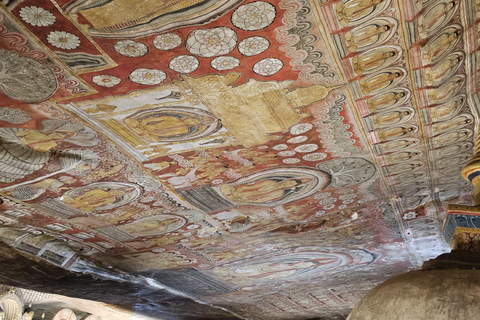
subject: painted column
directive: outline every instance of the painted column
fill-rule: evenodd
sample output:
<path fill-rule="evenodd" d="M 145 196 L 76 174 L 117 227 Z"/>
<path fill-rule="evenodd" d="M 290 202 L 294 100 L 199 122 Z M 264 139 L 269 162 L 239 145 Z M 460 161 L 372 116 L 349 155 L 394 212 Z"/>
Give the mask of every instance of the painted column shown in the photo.
<path fill-rule="evenodd" d="M 480 206 L 480 135 L 478 135 L 476 139 L 476 143 L 474 155 L 470 161 L 467 164 L 462 171 L 462 175 L 465 179 L 470 181 L 474 187 L 474 200 L 475 206 Z"/>

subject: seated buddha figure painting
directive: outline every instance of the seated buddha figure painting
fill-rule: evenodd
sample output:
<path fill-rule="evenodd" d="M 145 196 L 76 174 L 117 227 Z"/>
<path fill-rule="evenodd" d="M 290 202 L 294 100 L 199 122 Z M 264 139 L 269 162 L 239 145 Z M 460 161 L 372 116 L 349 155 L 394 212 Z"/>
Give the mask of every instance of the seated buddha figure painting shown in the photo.
<path fill-rule="evenodd" d="M 219 190 L 220 194 L 230 201 L 236 203 L 241 204 L 272 205 L 286 203 L 309 196 L 317 190 L 325 188 L 330 182 L 330 177 L 328 173 L 317 170 L 301 169 L 292 170 L 285 168 L 277 168 L 259 172 L 248 177 L 241 178 L 234 182 L 220 185 Z"/>
<path fill-rule="evenodd" d="M 209 112 L 197 109 L 185 108 L 158 108 L 139 112 L 132 115 L 123 120 L 125 124 L 139 136 L 149 142 L 176 141 L 194 140 L 212 133 L 216 131 L 221 125 L 219 121 L 212 115 Z"/>
<path fill-rule="evenodd" d="M 95 212 L 113 209 L 123 205 L 135 199 L 141 194 L 141 190 L 138 186 L 134 184 L 115 182 L 99 182 L 97 183 L 93 183 L 85 187 L 76 188 L 68 191 L 59 199 L 65 203 L 65 204 L 73 208 L 89 212 Z"/>

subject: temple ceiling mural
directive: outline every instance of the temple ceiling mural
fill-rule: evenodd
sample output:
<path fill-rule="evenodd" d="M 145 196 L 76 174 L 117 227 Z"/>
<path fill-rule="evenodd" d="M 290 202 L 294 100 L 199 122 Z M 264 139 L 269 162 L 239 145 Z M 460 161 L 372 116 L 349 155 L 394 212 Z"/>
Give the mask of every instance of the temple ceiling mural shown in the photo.
<path fill-rule="evenodd" d="M 113 0 L 1 0 L 0 9 L 0 240 L 32 260 L 39 260 L 71 272 L 135 283 L 146 298 L 130 307 L 151 319 L 344 319 L 353 307 L 371 288 L 391 276 L 419 268 L 422 262 L 449 250 L 441 234 L 447 203 L 471 204 L 471 189 L 459 173 L 473 153 L 480 101 L 480 3 L 470 0 L 268 0 L 264 1 L 220 0 L 141 1 Z M 179 298 L 160 298 L 153 287 Z"/>

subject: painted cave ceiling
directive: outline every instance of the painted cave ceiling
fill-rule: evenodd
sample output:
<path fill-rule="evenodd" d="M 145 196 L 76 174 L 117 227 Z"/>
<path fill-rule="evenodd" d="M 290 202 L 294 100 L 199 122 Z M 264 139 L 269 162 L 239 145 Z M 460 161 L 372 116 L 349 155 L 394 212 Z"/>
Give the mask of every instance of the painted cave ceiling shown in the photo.
<path fill-rule="evenodd" d="M 272 1 L 210 0 L 2 0 L 0 10 L 0 196 L 0 239 L 22 254 L 67 270 L 140 277 L 197 304 L 173 300 L 150 310 L 162 319 L 343 319 L 366 292 L 387 278 L 419 267 L 422 262 L 449 250 L 441 231 L 447 203 L 470 203 L 471 188 L 459 173 L 473 152 L 474 130 L 480 105 L 478 74 L 480 5 L 473 0 L 285 0 Z"/>

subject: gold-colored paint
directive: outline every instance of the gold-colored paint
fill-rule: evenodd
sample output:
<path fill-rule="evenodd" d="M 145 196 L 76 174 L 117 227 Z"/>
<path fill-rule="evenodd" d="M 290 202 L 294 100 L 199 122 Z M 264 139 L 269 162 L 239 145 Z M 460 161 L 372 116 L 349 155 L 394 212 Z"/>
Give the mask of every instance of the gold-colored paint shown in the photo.
<path fill-rule="evenodd" d="M 421 140 L 422 148 L 427 159 L 426 164 L 427 173 L 429 177 L 432 177 L 432 171 L 431 165 L 432 161 L 430 153 L 428 151 L 427 143 L 425 127 L 424 119 L 422 119 L 420 110 L 421 106 L 419 94 L 418 90 L 412 90 L 412 94 L 413 106 L 418 116 L 416 118 L 418 124 Z M 399 0 L 395 0 L 393 3 L 398 12 L 398 13 L 401 18 L 399 22 L 399 32 L 403 48 L 409 48 L 410 44 L 407 40 L 409 33 L 405 19 L 406 16 L 404 3 Z M 413 88 L 415 88 L 415 83 L 414 60 L 410 50 L 404 50 L 405 61 L 408 72 L 408 79 Z M 438 216 L 439 208 L 440 204 L 433 200 L 435 207 L 435 215 Z M 435 190 L 435 182 L 431 178 L 430 190 Z"/>
<path fill-rule="evenodd" d="M 238 186 L 234 186 L 230 184 L 223 184 L 220 186 L 220 190 L 226 198 L 234 202 L 241 203 L 267 203 L 281 199 L 285 194 L 287 190 L 292 189 L 297 186 L 298 182 L 293 179 L 291 179 L 279 182 L 274 180 L 266 179 L 251 183 L 243 184 Z"/>
<path fill-rule="evenodd" d="M 118 135 L 122 137 L 124 139 L 129 143 L 135 146 L 144 144 L 145 143 L 141 140 L 135 135 L 131 133 L 123 126 L 117 121 L 113 119 L 109 119 L 107 120 L 99 120 L 102 124 L 111 129 Z"/>
<path fill-rule="evenodd" d="M 480 172 L 480 135 L 477 135 L 474 155 L 471 159 L 463 169 L 462 171 L 462 175 L 468 182 L 468 176 L 476 173 Z M 480 175 L 476 176 L 471 181 L 474 187 L 474 200 L 475 206 L 480 206 Z"/>
<path fill-rule="evenodd" d="M 395 55 L 397 55 L 397 52 L 393 50 L 387 51 L 382 51 L 378 51 L 368 52 L 367 54 L 359 55 L 352 58 L 352 63 L 354 70 L 356 74 L 361 75 L 365 72 L 368 72 L 378 68 L 383 65 L 394 59 Z"/>
<path fill-rule="evenodd" d="M 364 17 L 373 11 L 377 5 L 385 0 L 352 0 L 345 3 L 342 1 L 337 2 L 335 9 L 339 20 L 340 25 L 344 27 L 348 26 L 351 21 L 355 21 Z"/>
<path fill-rule="evenodd" d="M 90 42 L 96 49 L 100 52 L 104 59 L 106 59 L 107 63 L 106 65 L 94 68 L 86 68 L 74 70 L 76 74 L 80 74 L 90 72 L 94 72 L 109 69 L 119 65 L 111 58 L 105 52 L 97 42 L 93 40 L 91 36 L 89 35 L 88 30 L 89 26 L 84 24 L 79 24 L 77 15 L 68 15 L 64 14 L 64 12 L 61 7 L 55 0 L 51 0 L 51 1 L 62 15 L 73 23 L 77 28 Z"/>
<path fill-rule="evenodd" d="M 95 234 L 96 230 L 92 229 L 83 222 L 78 223 L 73 219 L 67 219 L 59 215 L 55 215 L 55 219 L 67 225 L 72 225 L 70 226 L 86 231 L 84 232 Z M 32 203 L 23 202 L 23 201 L 15 198 L 6 192 L 0 191 L 0 195 L 5 198 L 17 203 L 28 208 L 33 211 L 38 210 L 38 208 Z M 132 252 L 132 250 L 129 246 L 121 242 L 106 235 L 101 236 L 108 241 L 115 244 L 120 247 L 127 249 Z M 92 241 L 89 245 L 101 251 L 101 248 Z M 92 220 L 92 216 L 87 218 L 84 217 L 82 218 Z"/>
<path fill-rule="evenodd" d="M 425 65 L 429 64 L 434 62 L 446 52 L 451 49 L 461 35 L 461 31 L 452 28 L 447 30 L 438 37 L 433 40 L 428 42 L 422 49 L 422 56 Z"/>
<path fill-rule="evenodd" d="M 327 20 L 322 11 L 320 2 L 311 0 L 310 3 L 314 9 L 313 13 L 317 23 L 320 27 L 324 41 L 325 40 L 329 53 L 335 64 L 336 69 L 340 76 L 345 82 L 348 78 L 343 70 L 342 64 L 335 48 L 335 44 L 331 38 L 330 31 L 326 24 Z M 396 95 L 393 93 L 389 93 L 382 96 L 376 95 L 367 101 L 369 110 L 374 112 L 381 108 L 385 108 L 397 102 L 404 95 Z M 352 108 L 353 113 L 357 124 L 360 130 L 367 141 L 369 140 L 366 129 L 358 108 Z M 411 64 L 410 50 L 403 50 L 403 53 L 406 58 L 407 70 L 409 70 L 408 80 L 413 83 L 413 74 Z M 408 32 L 404 23 L 400 23 L 398 31 L 402 36 L 402 41 L 398 44 L 403 48 L 408 47 L 405 40 Z M 379 175 L 385 190 L 390 193 L 392 198 L 397 198 L 397 194 L 393 193 L 389 187 L 389 183 L 383 174 Z M 351 106 L 357 106 L 353 95 L 350 85 L 345 91 L 346 96 Z M 381 166 L 371 143 L 367 143 L 376 165 L 379 169 Z M 394 5 L 397 9 L 398 15 L 405 16 L 403 4 L 393 1 Z M 402 209 L 398 202 L 393 202 L 393 208 L 396 213 L 396 217 L 400 217 Z M 417 96 L 413 95 L 414 108 L 418 116 L 420 107 Z M 404 224 L 399 222 L 399 226 L 402 232 L 404 231 Z M 423 150 L 427 150 L 425 141 L 423 143 Z M 419 266 L 421 266 L 422 261 L 416 261 Z M 417 121 L 422 122 L 421 118 L 417 116 Z M 421 134 L 424 138 L 424 133 L 422 130 Z M 354 35 L 350 31 L 350 36 Z M 375 97 L 379 96 L 380 100 Z"/>
<path fill-rule="evenodd" d="M 455 71 L 457 67 L 462 61 L 462 57 L 459 55 L 451 55 L 452 57 L 441 62 L 436 65 L 425 70 L 425 82 L 428 86 L 439 85 L 452 74 L 452 71 Z"/>
<path fill-rule="evenodd" d="M 63 105 L 62 105 L 57 102 L 51 103 L 61 110 L 65 112 L 73 114 L 76 118 L 81 120 L 81 122 L 87 125 L 90 125 L 89 121 L 76 111 L 67 108 Z M 122 148 L 123 153 L 128 156 L 130 160 L 137 164 L 139 167 L 143 168 L 145 173 L 152 177 L 152 178 L 157 179 L 157 177 L 149 170 L 137 159 L 133 156 L 129 154 L 126 150 Z M 85 226 L 85 224 L 81 222 L 77 223 L 71 219 L 66 219 L 56 215 L 56 219 L 66 222 L 78 228 L 93 232 L 93 230 Z M 135 251 L 132 247 L 111 237 L 106 235 L 102 235 L 102 237 L 113 243 L 130 251 Z M 167 184 L 162 184 L 162 186 L 167 189 L 175 195 L 183 204 L 187 203 L 185 199 L 175 191 L 173 187 Z M 0 190 L 0 195 L 4 197 L 26 205 L 26 204 L 22 202 L 11 197 Z M 142 91 L 134 91 L 128 95 L 136 96 L 143 95 Z M 115 143 L 115 140 L 110 136 L 101 134 L 111 143 Z M 113 219 L 123 220 L 125 218 L 126 220 L 128 214 L 124 214 L 123 216 L 119 217 L 113 216 Z M 108 101 L 112 101 L 116 99 L 116 96 L 111 96 L 104 99 Z M 135 214 L 134 210 L 138 208 L 133 207 L 129 210 L 131 217 Z M 85 102 L 90 106 L 91 101 Z M 149 157 L 149 159 L 155 158 L 160 156 L 156 156 L 154 157 Z M 201 148 L 201 150 L 207 149 L 209 147 L 204 147 L 206 148 Z M 88 219 L 92 219 L 89 216 Z"/>
<path fill-rule="evenodd" d="M 323 39 L 325 40 L 325 44 L 329 54 L 332 58 L 336 70 L 339 75 L 339 77 L 343 82 L 348 83 L 348 78 L 343 69 L 342 64 L 335 48 L 335 45 L 330 35 L 330 31 L 326 24 L 327 19 L 323 14 L 321 7 L 321 3 L 317 1 L 309 0 L 309 3 L 313 9 L 313 16 L 319 27 L 319 30 Z M 350 86 L 346 86 L 344 92 L 347 99 L 348 103 L 352 107 L 351 110 L 355 120 L 355 123 L 358 124 L 358 129 L 361 133 L 364 140 L 369 141 L 367 130 L 361 116 L 358 108 L 353 107 L 356 105 L 355 99 Z M 375 164 L 379 169 L 380 165 L 371 144 L 367 142 L 367 146 Z M 380 175 L 380 179 L 384 190 L 389 190 L 387 181 L 383 175 Z M 381 102 L 376 103 L 372 103 L 372 106 L 379 109 L 388 106 L 387 102 Z M 396 206 L 394 206 L 397 216 L 400 214 Z"/>
<path fill-rule="evenodd" d="M 125 191 L 117 189 L 108 192 L 102 189 L 92 189 L 74 198 L 69 196 L 67 193 L 62 196 L 63 201 L 70 206 L 79 209 L 87 211 L 92 212 L 98 207 L 106 206 L 107 205 L 112 204 L 117 201 L 119 196 L 123 196 L 125 193 Z"/>
<path fill-rule="evenodd" d="M 133 4 L 131 0 L 116 0 L 101 6 L 83 10 L 80 13 L 93 25 L 95 29 L 110 28 L 120 28 L 119 26 L 128 24 L 129 26 L 142 24 L 150 21 L 156 17 L 185 9 L 204 2 L 204 0 L 146 0 L 138 1 Z"/>
<path fill-rule="evenodd" d="M 449 245 L 452 250 L 464 250 L 469 249 L 471 242 L 469 241 L 465 241 L 467 240 L 465 236 L 464 236 L 466 233 L 471 234 L 479 235 L 480 233 L 480 229 L 478 228 L 477 228 L 456 227 L 455 230 L 454 234 L 451 240 Z"/>
<path fill-rule="evenodd" d="M 112 105 L 104 104 L 98 104 L 97 107 L 100 110 L 106 112 L 113 112 L 117 107 Z"/>
<path fill-rule="evenodd" d="M 78 70 L 74 71 L 66 64 L 35 35 L 21 22 L 9 11 L 5 9 L 1 13 L 8 15 L 8 18 L 12 19 L 16 26 L 24 31 L 24 35 L 31 40 L 41 47 L 44 52 L 48 54 L 48 56 L 54 60 L 56 64 L 60 65 L 63 70 L 65 75 L 69 75 L 85 87 L 86 91 L 81 93 L 71 95 L 67 97 L 51 99 L 48 101 L 54 104 L 60 101 L 68 99 L 72 99 L 86 96 L 98 93 L 91 85 L 80 77 L 77 76 Z"/>
<path fill-rule="evenodd" d="M 381 25 L 371 24 L 353 32 L 349 31 L 345 33 L 345 41 L 348 49 L 352 52 L 361 51 L 363 47 L 367 47 L 372 45 L 378 41 L 383 35 L 382 34 L 387 32 L 393 26 L 387 25 Z"/>
<path fill-rule="evenodd" d="M 183 93 L 180 100 L 157 104 L 148 104 L 123 110 L 116 109 L 112 111 L 112 107 L 103 107 L 106 105 L 115 106 L 115 101 L 119 97 L 110 97 L 94 102 L 80 103 L 80 107 L 85 110 L 91 110 L 92 116 L 125 140 L 136 148 L 145 144 L 129 127 L 117 119 L 112 119 L 113 116 L 124 115 L 131 115 L 137 111 L 150 109 L 162 106 L 173 107 L 187 103 L 192 106 L 202 103 L 218 118 L 222 120 L 223 126 L 243 145 L 247 147 L 258 144 L 262 144 L 277 137 L 269 134 L 288 131 L 291 126 L 302 120 L 307 114 L 298 112 L 297 108 L 308 105 L 326 97 L 330 91 L 337 87 L 327 88 L 320 86 L 314 86 L 303 88 L 298 88 L 290 92 L 286 89 L 291 82 L 260 82 L 252 80 L 242 86 L 236 87 L 231 86 L 241 75 L 237 73 L 231 73 L 224 76 L 213 75 L 200 78 L 183 77 L 184 81 L 178 80 L 173 83 L 161 87 L 162 92 L 177 90 Z M 154 154 L 148 151 L 143 152 L 149 159 L 172 153 L 166 151 L 170 149 L 166 146 L 155 146 Z M 130 97 L 138 96 L 151 90 L 135 92 L 126 96 Z M 208 136 L 209 141 L 215 136 Z M 223 136 L 227 141 L 229 136 Z M 93 104 L 96 108 L 90 108 Z"/>
<path fill-rule="evenodd" d="M 359 84 L 363 94 L 366 96 L 375 91 L 378 91 L 382 89 L 386 88 L 394 82 L 398 78 L 403 75 L 399 72 L 391 72 L 387 71 L 371 76 L 359 80 Z"/>
<path fill-rule="evenodd" d="M 377 128 L 386 126 L 393 125 L 400 122 L 405 118 L 412 113 L 409 111 L 395 111 L 391 112 L 385 112 L 377 114 L 372 115 L 372 120 L 374 124 Z"/>
<path fill-rule="evenodd" d="M 177 117 L 169 115 L 154 115 L 151 117 L 143 120 L 139 120 L 134 118 L 127 118 L 123 120 L 125 124 L 138 135 L 151 142 L 161 142 L 163 138 L 170 138 L 181 135 L 183 136 L 188 134 L 190 130 L 190 127 L 198 126 L 201 124 L 199 119 L 188 117 L 185 119 L 181 119 Z"/>
<path fill-rule="evenodd" d="M 251 78 L 248 82 L 237 87 L 232 86 L 240 77 L 240 73 L 230 73 L 226 75 L 209 75 L 198 78 L 187 76 L 182 76 L 182 82 L 186 89 L 191 90 L 203 103 L 222 123 L 227 129 L 244 147 L 248 148 L 254 145 L 259 145 L 275 138 L 271 133 L 287 131 L 293 125 L 299 122 L 309 114 L 301 112 L 300 108 L 308 106 L 312 103 L 326 98 L 330 91 L 339 87 L 328 88 L 320 85 L 296 89 L 288 93 L 287 87 L 292 83 L 290 81 L 276 82 L 261 82 Z M 175 82 L 180 85 L 180 81 Z"/>

